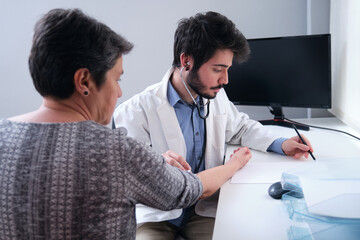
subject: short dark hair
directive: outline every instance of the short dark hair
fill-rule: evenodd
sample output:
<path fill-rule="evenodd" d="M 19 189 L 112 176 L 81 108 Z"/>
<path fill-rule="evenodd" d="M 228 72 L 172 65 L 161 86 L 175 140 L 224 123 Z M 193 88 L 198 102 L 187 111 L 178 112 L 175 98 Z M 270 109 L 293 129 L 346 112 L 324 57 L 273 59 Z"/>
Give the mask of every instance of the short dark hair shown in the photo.
<path fill-rule="evenodd" d="M 132 49 L 133 45 L 104 24 L 85 14 L 80 9 L 53 9 L 46 14 L 36 23 L 34 31 L 33 43 L 29 59 L 29 67 L 31 76 L 35 87 L 42 96 L 51 96 L 60 99 L 65 99 L 69 97 L 73 94 L 75 89 L 74 80 L 74 75 L 77 70 L 81 68 L 87 68 L 99 89 L 104 82 L 106 72 L 114 66 L 118 58 Z"/>
<path fill-rule="evenodd" d="M 174 36 L 174 52 L 173 67 L 181 67 L 180 56 L 183 53 L 192 56 L 194 59 L 194 64 L 193 69 L 197 70 L 214 55 L 217 50 L 223 50 L 230 49 L 234 54 L 234 60 L 239 63 L 246 61 L 250 53 L 250 51 L 247 40 L 242 33 L 238 30 L 233 22 L 226 17 L 218 13 L 212 11 L 204 13 L 197 13 L 194 17 L 186 18 L 180 20 Z"/>

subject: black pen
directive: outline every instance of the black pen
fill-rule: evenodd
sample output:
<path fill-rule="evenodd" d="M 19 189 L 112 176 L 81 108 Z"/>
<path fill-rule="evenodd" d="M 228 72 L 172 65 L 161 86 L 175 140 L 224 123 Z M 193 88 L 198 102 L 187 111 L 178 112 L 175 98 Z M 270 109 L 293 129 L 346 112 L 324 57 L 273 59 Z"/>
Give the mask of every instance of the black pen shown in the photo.
<path fill-rule="evenodd" d="M 307 145 L 303 138 L 302 138 L 295 125 L 294 123 L 293 126 L 293 127 L 300 139 L 304 145 Z M 313 159 L 313 160 L 317 160 L 316 159 L 310 150 L 308 151 L 311 156 Z"/>

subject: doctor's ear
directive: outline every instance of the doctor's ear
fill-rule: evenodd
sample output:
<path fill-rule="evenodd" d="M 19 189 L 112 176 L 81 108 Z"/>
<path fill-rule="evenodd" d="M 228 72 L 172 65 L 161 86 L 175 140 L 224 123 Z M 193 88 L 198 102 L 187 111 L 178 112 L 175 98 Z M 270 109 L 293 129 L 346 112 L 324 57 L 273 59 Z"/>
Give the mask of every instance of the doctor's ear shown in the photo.
<path fill-rule="evenodd" d="M 185 71 L 189 71 L 191 68 L 192 60 L 192 56 L 190 55 L 185 55 L 185 53 L 182 53 L 180 56 L 180 60 L 181 64 L 185 69 Z"/>

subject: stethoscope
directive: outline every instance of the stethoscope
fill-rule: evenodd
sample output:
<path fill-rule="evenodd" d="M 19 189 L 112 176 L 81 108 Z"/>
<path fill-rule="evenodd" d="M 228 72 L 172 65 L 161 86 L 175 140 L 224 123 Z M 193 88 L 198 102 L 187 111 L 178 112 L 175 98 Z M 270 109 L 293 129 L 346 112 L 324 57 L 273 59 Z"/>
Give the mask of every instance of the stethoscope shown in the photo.
<path fill-rule="evenodd" d="M 203 105 L 199 104 L 196 102 L 183 78 L 183 74 L 182 74 L 185 67 L 185 66 L 181 68 L 180 73 L 181 79 L 187 91 L 194 103 L 197 109 L 198 113 L 200 117 L 200 118 L 205 120 L 209 115 L 210 109 L 209 110 L 210 104 L 210 100 L 208 99 L 206 103 Z M 205 116 L 202 115 L 200 109 L 200 107 L 204 107 L 207 106 L 207 112 Z"/>
<path fill-rule="evenodd" d="M 184 80 L 183 77 L 182 73 L 185 67 L 185 66 L 181 68 L 180 73 L 181 79 L 187 91 L 194 103 L 196 107 L 200 118 L 204 120 L 204 132 L 205 130 L 204 142 L 202 152 L 199 163 L 196 166 L 195 170 L 193 172 L 197 174 L 203 162 L 205 153 L 206 145 L 207 132 L 206 131 L 206 119 L 209 115 L 210 110 L 209 108 L 210 104 L 210 100 L 208 99 L 206 103 L 203 105 L 197 103 L 191 93 L 187 86 L 187 85 Z M 207 112 L 205 116 L 202 115 L 200 107 L 204 107 L 207 106 Z"/>

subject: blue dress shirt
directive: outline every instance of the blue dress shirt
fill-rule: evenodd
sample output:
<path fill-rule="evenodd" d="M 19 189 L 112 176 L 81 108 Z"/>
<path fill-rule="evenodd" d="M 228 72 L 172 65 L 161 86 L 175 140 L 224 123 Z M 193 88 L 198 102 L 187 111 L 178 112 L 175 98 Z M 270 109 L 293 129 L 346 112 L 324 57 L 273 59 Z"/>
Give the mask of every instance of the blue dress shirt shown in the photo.
<path fill-rule="evenodd" d="M 177 118 L 185 140 L 187 152 L 185 158 L 191 167 L 192 171 L 194 171 L 202 158 L 204 158 L 203 153 L 203 146 L 205 142 L 205 120 L 201 119 L 198 112 L 197 107 L 193 104 L 189 104 L 182 100 L 176 91 L 173 87 L 170 81 L 169 81 L 167 93 L 168 100 L 170 105 L 174 108 Z M 170 223 L 178 227 L 182 227 L 185 226 L 189 217 L 190 213 L 194 208 L 193 206 L 183 209 L 182 215 L 178 219 L 169 220 Z M 275 152 L 280 154 L 284 154 L 281 148 L 281 144 L 287 139 L 285 138 L 279 138 L 274 141 L 269 147 L 267 151 Z M 203 160 L 199 169 L 199 172 L 205 170 L 205 161 Z M 200 105 L 200 97 L 198 96 L 195 100 Z M 200 111 L 203 116 L 204 110 L 201 106 Z"/>

